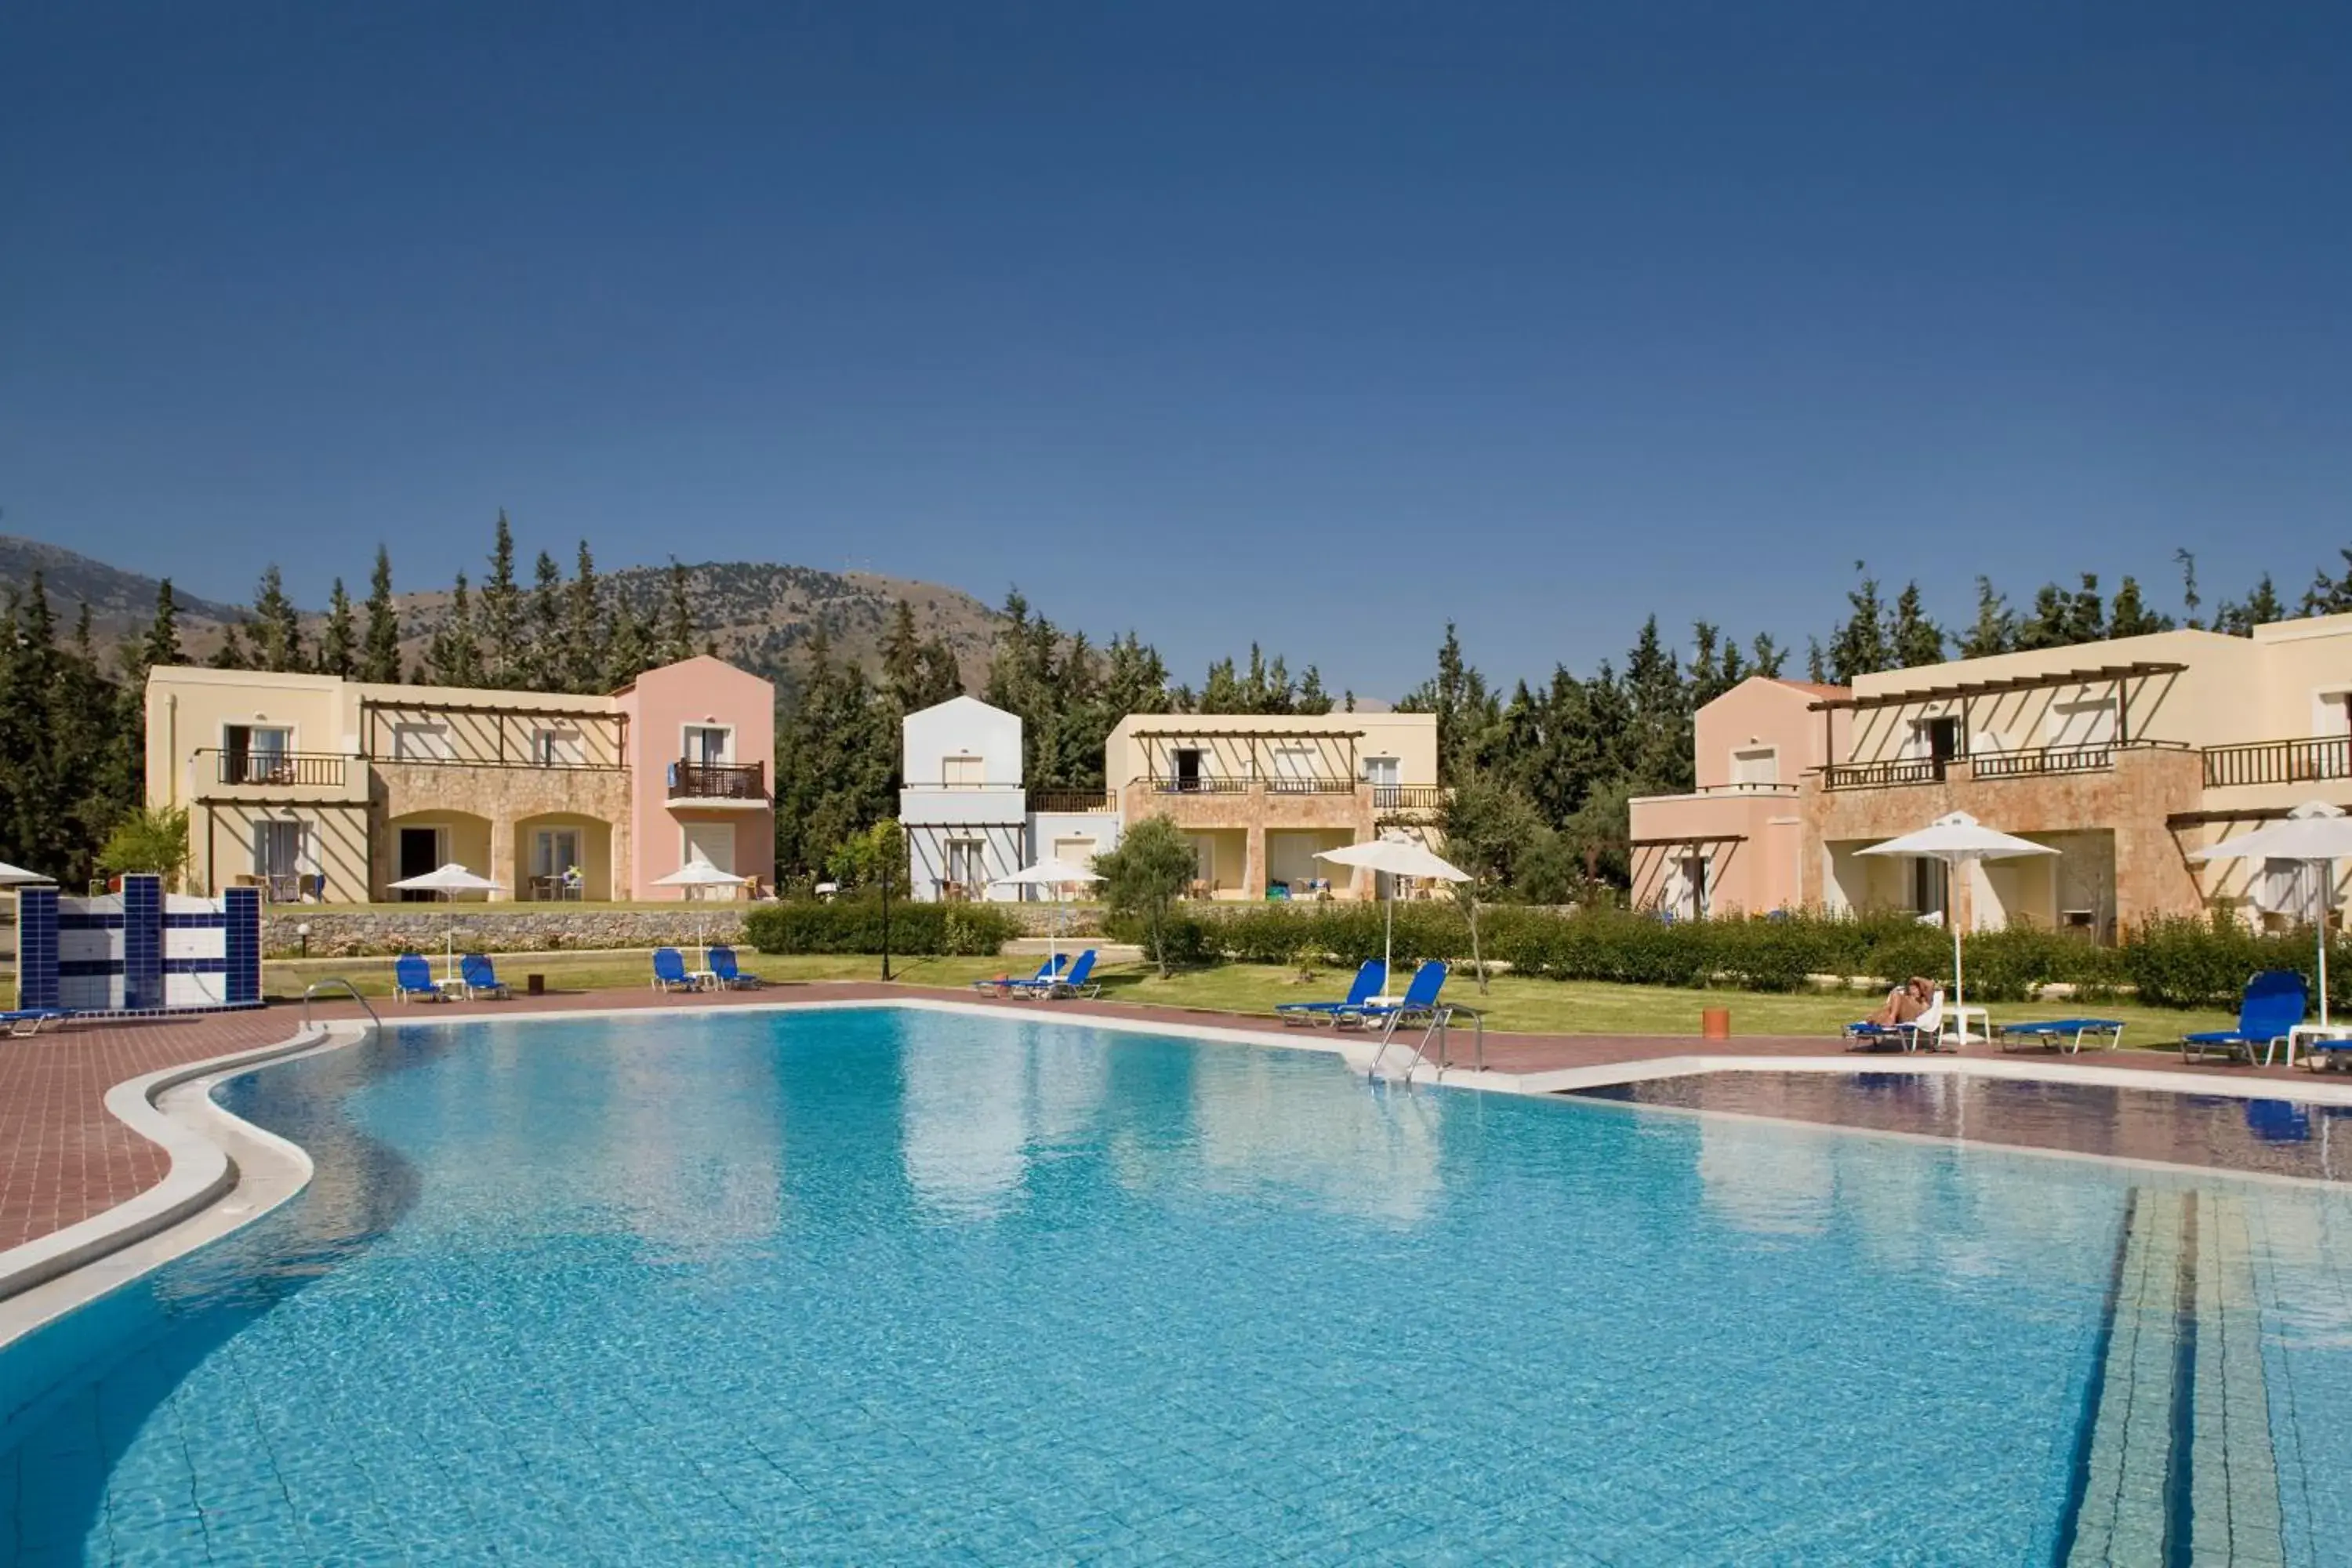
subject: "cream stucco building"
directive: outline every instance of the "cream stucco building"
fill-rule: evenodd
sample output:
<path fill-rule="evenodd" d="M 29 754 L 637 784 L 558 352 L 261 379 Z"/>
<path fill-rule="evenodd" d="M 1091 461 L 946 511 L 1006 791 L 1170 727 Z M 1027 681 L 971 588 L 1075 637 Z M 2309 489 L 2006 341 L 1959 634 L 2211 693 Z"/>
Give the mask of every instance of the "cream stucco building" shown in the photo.
<path fill-rule="evenodd" d="M 2023 921 L 2108 940 L 2149 916 L 2225 909 L 2262 924 L 2307 920 L 2342 900 L 2298 866 L 2190 861 L 2188 852 L 2263 825 L 2308 799 L 2352 808 L 2352 615 L 2264 624 L 2247 638 L 2190 629 L 1886 672 L 1857 679 L 1850 691 L 1751 680 L 1700 712 L 1697 792 L 1633 804 L 1636 900 L 1687 913 L 1728 908 L 1941 909 L 1942 870 L 1931 863 L 1860 856 L 1860 849 L 1956 810 L 2057 849 L 2057 855 L 1979 865 L 1950 893 L 1957 918 L 1975 929 Z"/>
<path fill-rule="evenodd" d="M 698 658 L 650 671 L 615 694 L 583 696 L 352 682 L 333 677 L 164 667 L 151 671 L 147 688 L 146 801 L 190 812 L 193 888 L 207 892 L 247 884 L 280 901 L 363 902 L 393 898 L 389 884 L 453 860 L 503 885 L 503 899 L 653 900 L 680 896 L 653 883 L 694 858 L 741 878 L 746 891 L 773 881 L 774 826 L 767 773 L 774 745 L 773 691 L 768 682 L 713 658 Z"/>

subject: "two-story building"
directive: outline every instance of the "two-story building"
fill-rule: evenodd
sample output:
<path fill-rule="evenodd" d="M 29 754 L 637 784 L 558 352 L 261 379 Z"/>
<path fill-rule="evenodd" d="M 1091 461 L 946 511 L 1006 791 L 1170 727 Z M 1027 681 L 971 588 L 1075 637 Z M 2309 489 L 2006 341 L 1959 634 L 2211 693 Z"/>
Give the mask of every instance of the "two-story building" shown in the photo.
<path fill-rule="evenodd" d="M 1633 837 L 1659 848 L 1660 868 L 1636 881 L 1637 900 L 1673 908 L 1679 890 L 1664 861 L 1703 881 L 1714 907 L 1937 910 L 1945 903 L 1940 865 L 1860 855 L 1860 850 L 1956 810 L 2056 849 L 2056 855 L 1979 864 L 1952 891 L 1956 917 L 1974 930 L 2021 921 L 2109 941 L 2147 917 L 2227 909 L 2262 924 L 2307 920 L 2342 901 L 2300 865 L 2190 861 L 2189 852 L 2257 827 L 2310 799 L 2352 809 L 2352 615 L 2267 623 L 2247 638 L 2190 629 L 1885 672 L 1804 701 L 1818 739 L 1799 744 L 1809 768 L 1775 812 L 1795 817 L 1796 855 L 1737 900 L 1727 890 L 1736 853 L 1689 828 L 1695 797 L 1636 803 Z M 1745 686 L 1701 712 L 1702 771 L 1724 733 L 1715 710 L 1743 696 Z"/>
<path fill-rule="evenodd" d="M 1396 827 L 1432 837 L 1440 815 L 1434 717 L 1427 714 L 1333 714 L 1315 716 L 1139 714 L 1122 719 L 1105 742 L 1105 776 L 1112 784 L 1098 795 L 1027 790 L 1023 783 L 1022 726 L 1018 717 L 964 696 L 905 719 L 900 819 L 908 834 L 915 897 L 1012 900 L 1019 890 L 993 885 L 1021 865 L 1051 855 L 1079 863 L 1117 846 L 1125 827 L 1153 815 L 1171 817 L 1193 842 L 1198 871 L 1191 892 L 1201 899 L 1260 900 L 1273 894 L 1359 896 L 1370 879 L 1339 876 L 1315 855 Z"/>
<path fill-rule="evenodd" d="M 150 672 L 147 689 L 146 801 L 189 810 L 192 887 L 206 891 L 248 884 L 282 901 L 358 902 L 392 899 L 391 884 L 455 861 L 502 885 L 501 899 L 656 900 L 682 895 L 655 883 L 696 858 L 741 878 L 747 892 L 773 881 L 774 825 L 767 773 L 774 744 L 774 694 L 769 682 L 707 656 L 648 671 L 618 693 L 587 696 L 364 683 L 327 677 L 163 666 Z"/>

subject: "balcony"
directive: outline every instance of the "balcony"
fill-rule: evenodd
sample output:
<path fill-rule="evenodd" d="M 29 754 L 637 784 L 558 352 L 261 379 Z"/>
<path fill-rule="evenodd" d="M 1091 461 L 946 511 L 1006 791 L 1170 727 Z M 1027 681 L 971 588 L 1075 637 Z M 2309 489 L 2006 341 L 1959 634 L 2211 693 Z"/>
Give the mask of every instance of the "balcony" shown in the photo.
<path fill-rule="evenodd" d="M 1375 784 L 1371 788 L 1373 807 L 1376 811 L 1403 813 L 1440 811 L 1446 805 L 1451 792 L 1444 786 L 1432 785 Z"/>
<path fill-rule="evenodd" d="M 1978 781 L 2112 771 L 2116 745 L 2102 744 L 2090 746 L 2038 748 L 1983 753 L 1969 760 L 1974 776 Z"/>
<path fill-rule="evenodd" d="M 318 788 L 341 790 L 345 784 L 348 758 L 342 754 L 256 751 L 216 750 L 212 752 L 215 760 L 215 782 L 221 785 L 287 788 Z"/>
<path fill-rule="evenodd" d="M 1936 784 L 1945 781 L 1952 760 L 1911 760 L 1859 763 L 1832 763 L 1823 768 L 1823 789 L 1832 791 L 1878 788 Z"/>
<path fill-rule="evenodd" d="M 1041 813 L 1066 814 L 1111 811 L 1116 809 L 1116 798 L 1108 791 L 1059 790 L 1049 789 L 1028 792 L 1027 800 L 1030 810 Z"/>
<path fill-rule="evenodd" d="M 2207 788 L 2297 784 L 2352 778 L 2352 737 L 2339 736 L 2270 742 L 2208 748 L 2203 752 L 2204 784 Z"/>
<path fill-rule="evenodd" d="M 766 805 L 765 763 L 732 764 L 681 760 L 671 764 L 668 773 L 668 799 L 673 805 L 688 803 L 701 805 Z"/>

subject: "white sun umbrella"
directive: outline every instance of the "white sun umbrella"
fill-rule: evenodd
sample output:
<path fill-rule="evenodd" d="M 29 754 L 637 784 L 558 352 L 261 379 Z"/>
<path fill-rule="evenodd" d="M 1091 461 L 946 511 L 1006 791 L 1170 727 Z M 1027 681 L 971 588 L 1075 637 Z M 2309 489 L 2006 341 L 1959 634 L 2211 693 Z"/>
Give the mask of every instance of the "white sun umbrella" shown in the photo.
<path fill-rule="evenodd" d="M 1938 818 L 1926 829 L 1863 848 L 1859 854 L 1933 858 L 1957 871 L 1979 860 L 2058 853 L 2052 847 L 1983 826 L 1968 813 L 1956 812 Z M 1944 923 L 1952 936 L 1955 1017 L 1959 1021 L 1958 1035 L 1963 1045 L 1968 1039 L 1963 1006 L 1965 996 L 1961 953 L 1962 931 L 1952 912 L 1951 877 L 1947 875 Z"/>
<path fill-rule="evenodd" d="M 722 870 L 698 854 L 692 857 L 678 870 L 654 879 L 651 885 L 688 889 L 724 886 L 740 889 L 743 879 L 735 874 Z M 707 924 L 698 920 L 698 944 L 699 967 L 708 970 Z"/>
<path fill-rule="evenodd" d="M 1417 842 L 1399 834 L 1318 853 L 1316 858 L 1339 865 L 1364 868 L 1391 877 L 1405 876 L 1456 882 L 1468 882 L 1471 877 Z M 1393 882 L 1383 894 L 1384 916 L 1384 981 L 1393 973 Z"/>
<path fill-rule="evenodd" d="M 472 873 L 461 864 L 451 861 L 434 871 L 389 884 L 390 889 L 403 891 L 427 891 L 439 893 L 488 892 L 501 889 L 504 885 Z M 455 914 L 453 910 L 449 916 L 445 952 L 445 978 L 453 981 L 457 978 L 454 960 Z"/>
<path fill-rule="evenodd" d="M 1057 936 L 1066 900 L 1066 889 L 1072 886 L 1102 881 L 1102 877 L 1089 868 L 1059 858 L 1051 856 L 1002 878 L 993 879 L 992 885 L 1048 888 L 1053 889 L 1056 904 L 1055 922 L 1049 930 L 1049 962 L 1058 960 Z"/>
<path fill-rule="evenodd" d="M 2287 817 L 2252 832 L 2190 853 L 2191 859 L 2212 860 L 2233 858 L 2293 860 L 2320 866 L 2322 893 L 2317 927 L 2317 971 L 2320 1026 L 2328 1025 L 2326 913 L 2335 901 L 2334 861 L 2352 855 L 2352 817 L 2328 803 L 2314 801 L 2294 808 Z"/>
<path fill-rule="evenodd" d="M 44 884 L 51 882 L 53 879 L 45 875 L 22 868 L 4 862 L 0 862 L 0 887 L 11 887 L 31 884 Z"/>

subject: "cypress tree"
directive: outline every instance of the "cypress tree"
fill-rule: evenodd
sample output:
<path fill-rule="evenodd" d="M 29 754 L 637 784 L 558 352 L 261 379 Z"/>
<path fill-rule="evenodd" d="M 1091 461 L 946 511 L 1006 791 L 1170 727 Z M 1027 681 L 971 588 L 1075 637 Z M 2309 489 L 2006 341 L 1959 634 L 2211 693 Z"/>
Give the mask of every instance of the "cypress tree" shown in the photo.
<path fill-rule="evenodd" d="M 634 612 L 624 594 L 614 594 L 610 636 L 604 646 L 605 667 L 595 689 L 614 690 L 631 682 L 656 662 L 654 644 L 645 622 Z"/>
<path fill-rule="evenodd" d="M 138 661 L 142 672 L 156 666 L 171 666 L 184 663 L 184 657 L 178 633 L 178 613 L 172 583 L 168 577 L 159 582 L 154 616 L 139 648 Z"/>
<path fill-rule="evenodd" d="M 372 573 L 370 595 L 366 605 L 366 630 L 359 663 L 358 679 L 368 683 L 391 684 L 401 681 L 401 628 L 398 610 L 393 596 L 393 579 L 387 549 L 380 542 Z"/>
<path fill-rule="evenodd" d="M 690 598 L 688 569 L 673 556 L 669 566 L 664 623 L 659 649 L 659 662 L 677 663 L 696 657 L 695 625 Z"/>
<path fill-rule="evenodd" d="M 564 609 L 563 581 L 561 567 L 551 554 L 542 550 L 537 557 L 531 601 L 530 664 L 526 684 L 530 689 L 545 692 L 564 691 Z"/>
<path fill-rule="evenodd" d="M 450 607 L 443 624 L 433 633 L 425 658 L 425 672 L 431 684 L 454 687 L 479 687 L 484 679 L 482 650 L 474 622 L 469 584 L 462 572 L 456 578 Z"/>
<path fill-rule="evenodd" d="M 1944 661 L 1944 633 L 1924 615 L 1920 592 L 1916 582 L 1907 583 L 1896 602 L 1888 648 L 1895 668 L 1915 668 Z"/>
<path fill-rule="evenodd" d="M 602 595 L 590 547 L 584 539 L 579 542 L 574 578 L 566 591 L 562 679 L 565 689 L 585 694 L 610 689 L 603 685 L 607 667 L 607 637 L 602 613 Z"/>
<path fill-rule="evenodd" d="M 516 579 L 513 540 L 508 518 L 501 508 L 496 521 L 489 572 L 479 595 L 480 626 L 484 654 L 485 684 L 502 689 L 522 685 L 526 651 L 522 595 Z"/>
<path fill-rule="evenodd" d="M 320 639 L 319 672 L 347 679 L 352 678 L 356 666 L 356 637 L 352 608 L 342 580 L 339 575 L 332 582 L 328 616 Z"/>
<path fill-rule="evenodd" d="M 299 672 L 304 669 L 299 612 L 284 591 L 279 568 L 273 562 L 265 568 L 257 589 L 254 609 L 255 663 L 259 669 L 274 672 Z"/>
<path fill-rule="evenodd" d="M 252 668 L 252 662 L 245 647 L 238 623 L 231 622 L 225 626 L 222 643 L 208 661 L 209 667 L 217 669 L 240 670 Z"/>

